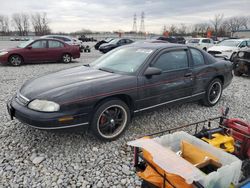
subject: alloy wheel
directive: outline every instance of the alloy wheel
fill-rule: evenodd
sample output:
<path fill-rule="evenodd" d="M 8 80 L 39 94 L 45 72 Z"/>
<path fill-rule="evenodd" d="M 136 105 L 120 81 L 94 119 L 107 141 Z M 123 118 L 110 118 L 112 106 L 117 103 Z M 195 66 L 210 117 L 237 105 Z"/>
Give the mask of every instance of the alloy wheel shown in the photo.
<path fill-rule="evenodd" d="M 214 82 L 211 86 L 208 93 L 208 99 L 211 104 L 213 104 L 217 103 L 220 98 L 222 91 L 222 87 L 220 82 Z"/>
<path fill-rule="evenodd" d="M 115 137 L 121 133 L 124 129 L 126 127 L 127 119 L 128 121 L 128 116 L 126 111 L 122 106 L 118 105 L 113 105 L 103 110 L 103 111 L 100 115 L 97 122 L 97 126 L 99 134 L 103 137 L 109 139 Z"/>
<path fill-rule="evenodd" d="M 12 56 L 10 59 L 10 63 L 14 66 L 18 66 L 22 63 L 22 59 L 18 56 Z"/>
<path fill-rule="evenodd" d="M 71 56 L 69 54 L 65 54 L 64 56 L 63 54 L 63 62 L 68 63 L 72 62 L 71 61 Z"/>

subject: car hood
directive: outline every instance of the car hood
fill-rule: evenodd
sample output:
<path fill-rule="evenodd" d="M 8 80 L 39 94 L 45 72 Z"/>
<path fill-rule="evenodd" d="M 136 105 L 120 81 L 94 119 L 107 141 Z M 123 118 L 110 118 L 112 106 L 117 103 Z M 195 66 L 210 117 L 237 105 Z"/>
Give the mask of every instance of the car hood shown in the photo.
<path fill-rule="evenodd" d="M 9 52 L 21 50 L 24 48 L 16 48 L 18 47 L 14 48 L 1 49 L 0 52 Z"/>
<path fill-rule="evenodd" d="M 209 47 L 208 51 L 221 51 L 232 50 L 236 50 L 239 48 L 237 47 L 223 46 L 214 46 L 210 48 Z"/>
<path fill-rule="evenodd" d="M 105 43 L 101 45 L 100 48 L 106 47 L 109 46 L 107 47 L 117 46 L 115 44 Z"/>
<path fill-rule="evenodd" d="M 73 97 L 73 94 L 81 93 L 81 95 L 91 95 L 90 93 L 91 87 L 95 82 L 99 82 L 104 80 L 113 79 L 119 75 L 107 72 L 101 71 L 96 69 L 83 66 L 78 66 L 80 67 L 76 67 L 68 69 L 53 73 L 30 80 L 25 83 L 20 90 L 21 94 L 30 100 L 37 99 L 42 99 L 51 100 L 55 101 L 62 100 L 61 95 Z"/>

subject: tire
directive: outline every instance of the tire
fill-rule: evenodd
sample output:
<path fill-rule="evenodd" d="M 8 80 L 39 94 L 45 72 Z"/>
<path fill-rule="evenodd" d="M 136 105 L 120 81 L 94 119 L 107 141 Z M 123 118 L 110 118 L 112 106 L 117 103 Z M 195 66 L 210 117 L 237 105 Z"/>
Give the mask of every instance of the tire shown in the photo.
<path fill-rule="evenodd" d="M 62 62 L 65 63 L 70 63 L 72 60 L 72 56 L 70 54 L 66 53 L 62 55 Z"/>
<path fill-rule="evenodd" d="M 21 56 L 17 55 L 11 55 L 9 58 L 9 63 L 13 66 L 21 66 L 19 65 L 23 64 L 23 58 Z"/>
<path fill-rule="evenodd" d="M 110 100 L 102 102 L 96 109 L 96 110 L 92 119 L 91 125 L 91 129 L 93 133 L 98 139 L 107 141 L 111 141 L 116 139 L 120 136 L 121 136 L 127 127 L 130 121 L 131 116 L 130 115 L 130 111 L 127 105 L 122 101 L 118 99 L 110 99 Z"/>
<path fill-rule="evenodd" d="M 237 55 L 237 53 L 235 52 L 231 55 L 230 60 L 232 62 L 234 62 L 234 60 Z"/>
<path fill-rule="evenodd" d="M 206 106 L 210 107 L 216 105 L 219 101 L 221 97 L 223 89 L 222 81 L 220 79 L 216 78 L 217 79 L 212 80 L 209 84 L 206 90 L 205 96 L 203 100 L 202 99 L 202 103 L 205 107 Z"/>
<path fill-rule="evenodd" d="M 206 46 L 205 48 L 203 48 L 204 51 L 208 51 L 207 50 Z"/>
<path fill-rule="evenodd" d="M 236 69 L 233 70 L 235 76 L 242 76 L 243 73 L 239 71 Z"/>

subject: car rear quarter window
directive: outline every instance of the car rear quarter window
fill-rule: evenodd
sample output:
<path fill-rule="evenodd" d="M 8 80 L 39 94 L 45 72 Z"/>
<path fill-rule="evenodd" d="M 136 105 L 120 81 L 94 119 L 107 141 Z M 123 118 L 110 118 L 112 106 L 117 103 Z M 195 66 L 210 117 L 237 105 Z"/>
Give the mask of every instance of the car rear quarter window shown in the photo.
<path fill-rule="evenodd" d="M 192 48 L 190 50 L 191 52 L 194 66 L 198 66 L 206 64 L 205 63 L 205 61 L 203 55 L 199 50 Z"/>
<path fill-rule="evenodd" d="M 168 72 L 169 71 L 181 69 L 188 68 L 188 61 L 187 52 L 184 50 L 176 50 L 178 51 L 173 51 L 167 52 L 161 55 L 152 66 L 160 69 L 164 72 Z"/>
<path fill-rule="evenodd" d="M 64 46 L 61 42 L 57 41 L 48 41 L 49 48 L 60 48 Z"/>

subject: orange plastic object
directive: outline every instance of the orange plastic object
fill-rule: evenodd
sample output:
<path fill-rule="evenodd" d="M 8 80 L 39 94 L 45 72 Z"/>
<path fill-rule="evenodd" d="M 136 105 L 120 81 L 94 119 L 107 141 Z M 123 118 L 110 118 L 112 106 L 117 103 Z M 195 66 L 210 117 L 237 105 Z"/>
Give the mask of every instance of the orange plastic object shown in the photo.
<path fill-rule="evenodd" d="M 192 188 L 194 187 L 190 184 L 187 184 L 183 178 L 179 176 L 174 174 L 168 173 L 163 170 L 157 165 L 153 162 L 153 159 L 150 153 L 143 149 L 143 156 L 150 164 L 154 166 L 159 173 L 164 176 L 164 172 L 166 178 L 173 186 L 171 186 L 166 180 L 165 183 L 165 188 L 174 188 L 172 187 L 181 188 Z M 151 183 L 160 188 L 164 188 L 164 184 L 163 177 L 158 174 L 153 168 L 148 165 L 144 171 L 142 172 L 138 172 L 137 175 L 141 178 Z"/>

